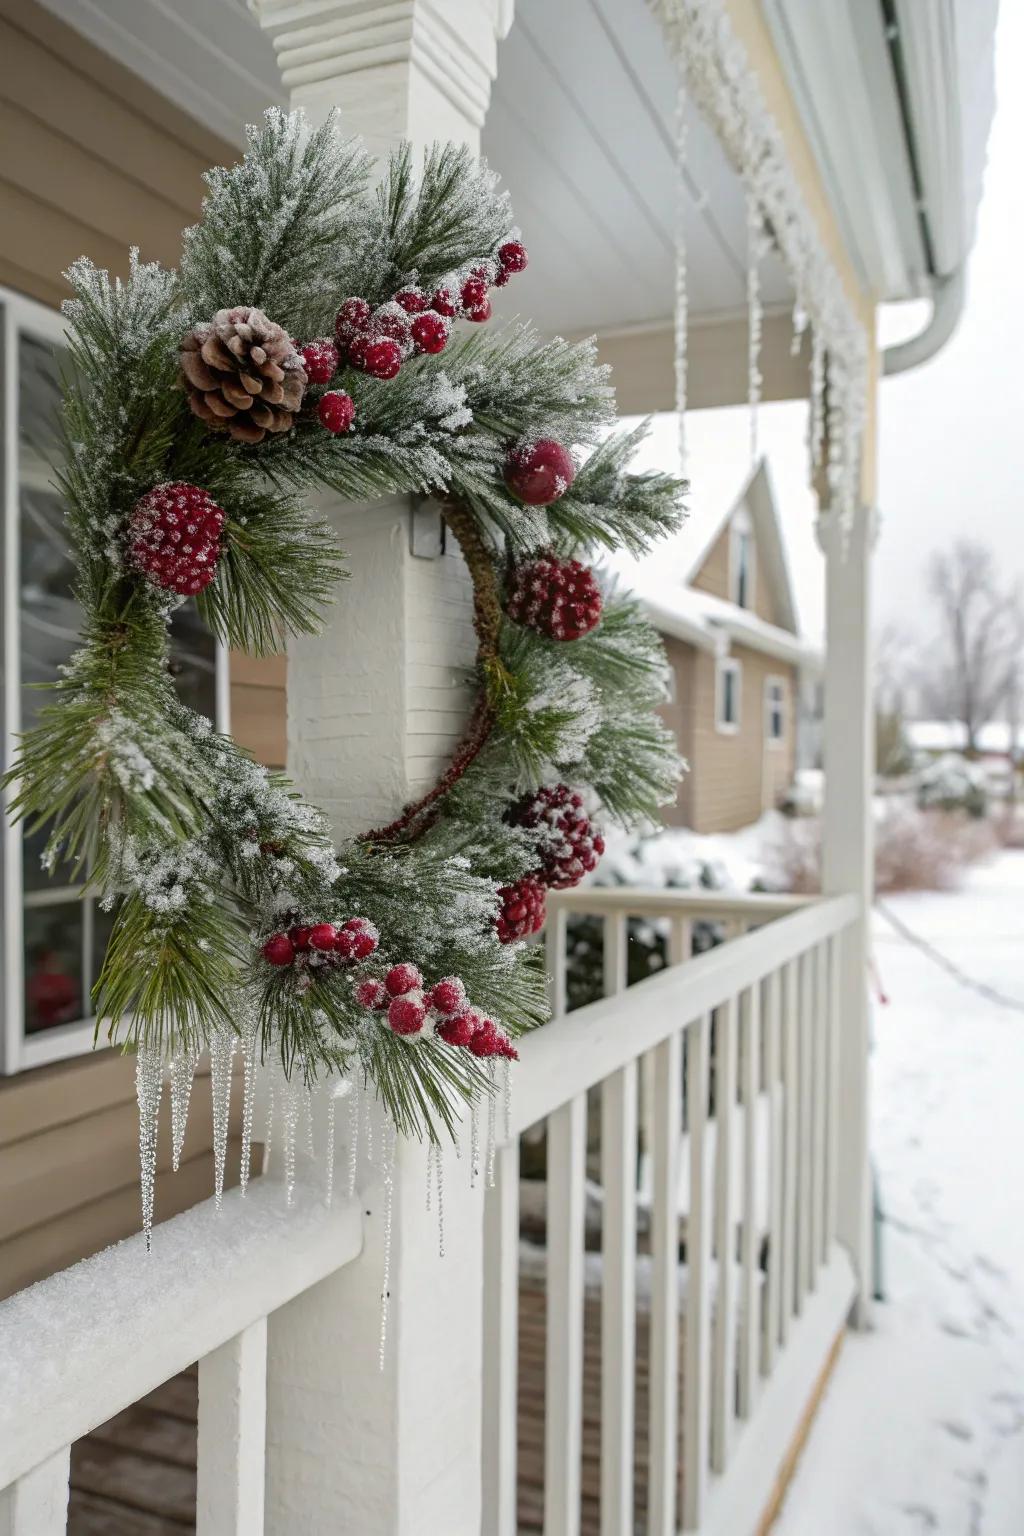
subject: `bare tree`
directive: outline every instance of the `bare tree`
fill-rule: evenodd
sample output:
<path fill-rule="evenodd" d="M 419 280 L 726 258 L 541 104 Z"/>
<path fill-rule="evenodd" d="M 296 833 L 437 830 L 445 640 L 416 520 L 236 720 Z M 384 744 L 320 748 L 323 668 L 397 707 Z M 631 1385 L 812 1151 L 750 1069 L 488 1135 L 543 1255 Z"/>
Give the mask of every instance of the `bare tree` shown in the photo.
<path fill-rule="evenodd" d="M 1019 588 L 1001 588 L 992 551 L 979 543 L 965 540 L 956 542 L 949 551 L 933 554 L 928 566 L 928 588 L 940 623 L 936 642 L 927 649 L 920 668 L 921 691 L 926 707 L 939 717 L 957 720 L 963 725 L 967 751 L 977 751 L 979 731 L 1006 706 L 1017 683 L 1024 646 L 1024 600 Z"/>

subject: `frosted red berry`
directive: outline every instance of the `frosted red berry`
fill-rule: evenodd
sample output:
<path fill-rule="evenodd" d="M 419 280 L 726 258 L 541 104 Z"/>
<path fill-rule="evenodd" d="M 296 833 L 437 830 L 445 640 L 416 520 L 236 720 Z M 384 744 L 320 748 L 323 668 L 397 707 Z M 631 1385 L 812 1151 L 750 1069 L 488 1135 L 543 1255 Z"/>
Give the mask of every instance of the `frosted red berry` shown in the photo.
<path fill-rule="evenodd" d="M 185 482 L 168 482 L 154 487 L 137 501 L 128 519 L 128 545 L 130 561 L 152 584 L 183 596 L 196 595 L 207 587 L 215 576 L 225 515 L 205 489 Z"/>
<path fill-rule="evenodd" d="M 470 1010 L 455 1014 L 437 1025 L 436 1034 L 449 1045 L 463 1047 L 469 1045 L 477 1028 L 478 1016 Z"/>
<path fill-rule="evenodd" d="M 414 315 L 426 310 L 428 306 L 428 298 L 421 289 L 414 287 L 409 287 L 398 292 L 395 296 L 394 302 L 398 304 L 410 315 Z"/>
<path fill-rule="evenodd" d="M 271 936 L 262 947 L 263 956 L 270 964 L 279 967 L 290 965 L 294 959 L 295 953 L 295 948 L 291 939 L 286 933 L 281 932 Z"/>
<path fill-rule="evenodd" d="M 394 966 L 387 973 L 385 977 L 385 984 L 390 995 L 396 997 L 406 994 L 422 986 L 422 977 L 418 968 L 413 964 L 406 962 Z"/>
<path fill-rule="evenodd" d="M 337 313 L 335 324 L 335 330 L 338 343 L 344 346 L 354 334 L 367 329 L 372 312 L 370 304 L 362 297 L 351 297 L 344 300 Z"/>
<path fill-rule="evenodd" d="M 330 923 L 321 923 L 313 926 L 309 929 L 309 943 L 312 948 L 321 952 L 328 952 L 334 949 L 336 937 L 336 927 Z"/>
<path fill-rule="evenodd" d="M 403 347 L 409 343 L 410 333 L 410 317 L 395 301 L 375 309 L 370 322 L 370 331 L 373 336 L 390 338 Z"/>
<path fill-rule="evenodd" d="M 296 925 L 289 930 L 289 936 L 297 952 L 307 952 L 310 947 L 310 926 Z"/>
<path fill-rule="evenodd" d="M 493 286 L 500 288 L 506 286 L 510 280 L 512 273 L 508 270 L 504 268 L 500 268 L 494 279 Z"/>
<path fill-rule="evenodd" d="M 489 298 L 484 297 L 482 301 L 464 310 L 464 318 L 475 323 L 485 322 L 491 318 L 492 310 Z"/>
<path fill-rule="evenodd" d="M 417 1033 L 423 1026 L 426 1016 L 426 1011 L 423 1002 L 412 996 L 401 996 L 393 999 L 388 1008 L 388 1022 L 392 1030 L 397 1034 L 406 1035 Z"/>
<path fill-rule="evenodd" d="M 398 342 L 390 337 L 381 337 L 364 340 L 362 337 L 350 350 L 349 359 L 352 364 L 371 376 L 381 380 L 389 380 L 395 377 L 400 370 L 402 361 L 402 350 Z"/>
<path fill-rule="evenodd" d="M 389 1003 L 388 994 L 383 982 L 375 978 L 366 978 L 358 983 L 354 990 L 355 1001 L 362 1007 L 376 1010 L 381 1009 Z"/>
<path fill-rule="evenodd" d="M 523 271 L 528 264 L 528 255 L 525 247 L 519 240 L 511 240 L 503 243 L 498 250 L 498 260 L 503 271 L 509 273 L 518 273 Z"/>
<path fill-rule="evenodd" d="M 455 317 L 459 310 L 459 303 L 452 290 L 446 287 L 440 287 L 433 294 L 430 303 L 430 308 L 437 313 L 449 318 Z"/>
<path fill-rule="evenodd" d="M 434 985 L 427 994 L 427 1003 L 440 1014 L 453 1014 L 464 1007 L 466 1000 L 466 988 L 459 977 L 449 977 L 443 979 Z"/>
<path fill-rule="evenodd" d="M 493 1021 L 485 1018 L 475 1031 L 469 1043 L 469 1049 L 477 1057 L 485 1058 L 498 1054 L 498 1042 L 499 1032 Z"/>
<path fill-rule="evenodd" d="M 437 354 L 443 350 L 449 338 L 449 323 L 443 316 L 432 311 L 427 311 L 415 316 L 411 323 L 411 337 L 417 352 L 425 354 Z"/>
<path fill-rule="evenodd" d="M 572 455 L 564 445 L 553 439 L 542 438 L 516 444 L 507 453 L 504 469 L 505 484 L 512 493 L 528 505 L 548 505 L 561 497 L 573 483 L 576 471 Z"/>
<path fill-rule="evenodd" d="M 462 307 L 467 311 L 484 303 L 487 297 L 487 284 L 483 277 L 476 275 L 472 275 L 464 281 L 461 288 L 460 295 Z"/>
<path fill-rule="evenodd" d="M 496 1054 L 508 1060 L 519 1060 L 518 1052 L 512 1042 L 511 1038 L 503 1032 L 498 1032 Z"/>
<path fill-rule="evenodd" d="M 561 560 L 553 554 L 546 553 L 515 568 L 510 579 L 506 611 L 514 621 L 556 641 L 574 641 L 591 631 L 600 621 L 603 603 L 602 593 L 591 569 L 576 560 Z"/>
<path fill-rule="evenodd" d="M 299 351 L 309 381 L 318 384 L 328 383 L 339 367 L 339 354 L 337 346 L 328 338 L 318 338 L 304 345 Z"/>
<path fill-rule="evenodd" d="M 500 888 L 498 893 L 501 903 L 495 926 L 498 939 L 502 943 L 509 943 L 526 938 L 540 931 L 544 924 L 546 913 L 546 887 L 537 875 L 527 875 L 513 884 Z"/>
<path fill-rule="evenodd" d="M 336 943 L 340 951 L 343 943 L 346 950 L 356 959 L 366 959 L 375 952 L 379 946 L 379 931 L 371 921 L 363 917 L 354 917 L 345 922 L 338 936 Z"/>
<path fill-rule="evenodd" d="M 351 397 L 345 391 L 328 391 L 319 401 L 317 407 L 318 417 L 324 428 L 336 436 L 348 432 L 354 419 L 355 406 Z"/>
<path fill-rule="evenodd" d="M 573 887 L 595 868 L 605 849 L 604 836 L 588 817 L 581 794 L 564 784 L 543 786 L 532 794 L 523 798 L 510 812 L 509 821 L 535 834 L 539 865 L 538 876 L 549 888 L 564 889 Z"/>

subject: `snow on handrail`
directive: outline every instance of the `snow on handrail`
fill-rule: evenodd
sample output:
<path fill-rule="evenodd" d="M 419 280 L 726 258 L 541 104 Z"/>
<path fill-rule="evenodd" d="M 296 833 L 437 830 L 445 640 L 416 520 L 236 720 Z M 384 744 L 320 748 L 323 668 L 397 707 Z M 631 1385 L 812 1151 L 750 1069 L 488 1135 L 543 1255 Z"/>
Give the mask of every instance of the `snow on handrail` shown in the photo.
<path fill-rule="evenodd" d="M 154 1228 L 151 1255 L 140 1233 L 0 1302 L 0 1490 L 196 1361 L 356 1258 L 363 1244 L 360 1205 L 339 1200 L 327 1210 L 321 1190 L 297 1184 L 292 1205 L 286 1209 L 284 1184 L 268 1178 L 253 1182 L 244 1198 L 237 1189 L 226 1194 L 219 1213 L 212 1198 Z"/>

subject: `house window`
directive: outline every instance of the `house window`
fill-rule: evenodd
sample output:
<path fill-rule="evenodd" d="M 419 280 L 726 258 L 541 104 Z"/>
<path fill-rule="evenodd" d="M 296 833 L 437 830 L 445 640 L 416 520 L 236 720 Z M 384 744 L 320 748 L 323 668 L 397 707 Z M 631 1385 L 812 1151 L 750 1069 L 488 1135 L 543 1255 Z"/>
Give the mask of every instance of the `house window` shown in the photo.
<path fill-rule="evenodd" d="M 754 598 L 754 550 L 752 526 L 748 515 L 742 508 L 734 515 L 730 528 L 730 599 L 738 606 L 745 609 L 752 609 Z"/>
<path fill-rule="evenodd" d="M 53 484 L 53 466 L 60 449 L 58 432 L 63 329 L 60 316 L 29 300 L 0 290 L 2 389 L 8 426 L 3 439 L 4 491 L 2 541 L 4 768 L 10 763 L 19 733 L 34 726 L 48 695 L 28 685 L 51 683 L 79 645 L 80 610 L 72 594 L 75 570 L 65 534 L 63 500 Z M 39 863 L 48 830 L 30 832 L 4 815 L 0 827 L 2 866 L 3 993 L 0 1002 L 0 1070 L 9 1073 L 90 1050 L 93 1036 L 90 996 L 101 963 L 112 920 L 92 897 L 84 897 L 66 867 L 49 877 Z M 217 715 L 218 671 L 226 684 L 226 658 L 189 603 L 176 611 L 172 624 L 171 669 L 184 702 L 212 718 Z"/>
<path fill-rule="evenodd" d="M 719 731 L 725 733 L 735 733 L 740 727 L 740 704 L 742 677 L 742 670 L 740 662 L 733 658 L 719 658 L 717 666 L 716 707 L 716 723 Z"/>
<path fill-rule="evenodd" d="M 778 677 L 768 677 L 765 683 L 765 735 L 769 746 L 780 747 L 784 744 L 786 725 L 786 688 L 785 679 Z"/>

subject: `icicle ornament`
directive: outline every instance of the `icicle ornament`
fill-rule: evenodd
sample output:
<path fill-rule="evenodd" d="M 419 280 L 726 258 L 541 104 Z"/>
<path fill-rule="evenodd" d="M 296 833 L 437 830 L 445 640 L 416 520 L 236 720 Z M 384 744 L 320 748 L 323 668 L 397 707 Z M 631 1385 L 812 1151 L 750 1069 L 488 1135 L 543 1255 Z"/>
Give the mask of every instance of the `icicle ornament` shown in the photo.
<path fill-rule="evenodd" d="M 758 450 L 758 420 L 763 382 L 760 363 L 763 331 L 763 308 L 760 279 L 760 266 L 763 244 L 763 219 L 753 192 L 748 190 L 747 199 L 747 294 L 748 316 L 748 395 L 751 467 L 756 466 Z"/>
<path fill-rule="evenodd" d="M 230 1116 L 230 1100 L 233 1056 L 239 1039 L 232 1030 L 222 1029 L 213 1036 L 210 1047 L 211 1083 L 215 1174 L 215 1200 L 218 1211 L 222 1207 L 225 1178 Z"/>
<path fill-rule="evenodd" d="M 139 1121 L 140 1177 L 143 1228 L 147 1252 L 151 1252 L 157 1161 L 157 1135 L 164 1066 L 160 1053 L 143 1045 L 139 1048 L 136 1058 L 136 1091 Z"/>
<path fill-rule="evenodd" d="M 243 1080 L 242 1138 L 240 1172 L 240 1187 L 243 1198 L 246 1194 L 250 1175 L 257 1066 L 258 1032 L 258 1020 L 253 1016 L 247 1020 L 242 1038 Z"/>
<path fill-rule="evenodd" d="M 380 1372 L 384 1370 L 390 1308 L 390 1289 L 392 1242 L 394 1182 L 397 1132 L 393 1124 L 389 1122 L 383 1133 L 384 1144 L 383 1155 L 384 1216 L 383 1259 L 379 1353 L 378 1361 Z"/>
<path fill-rule="evenodd" d="M 675 311 L 674 321 L 675 329 L 675 402 L 677 414 L 679 473 L 685 477 L 687 465 L 686 418 L 688 379 L 688 333 L 689 317 L 687 255 L 685 220 L 687 197 L 686 171 L 687 157 L 687 93 L 684 80 L 680 80 L 676 104 L 676 140 Z"/>
<path fill-rule="evenodd" d="M 198 1053 L 193 1050 L 184 1050 L 174 1055 L 169 1062 L 170 1096 L 172 1136 L 172 1170 L 177 1173 L 180 1165 L 187 1125 L 194 1074 L 198 1063 Z"/>

